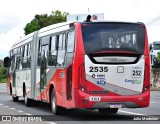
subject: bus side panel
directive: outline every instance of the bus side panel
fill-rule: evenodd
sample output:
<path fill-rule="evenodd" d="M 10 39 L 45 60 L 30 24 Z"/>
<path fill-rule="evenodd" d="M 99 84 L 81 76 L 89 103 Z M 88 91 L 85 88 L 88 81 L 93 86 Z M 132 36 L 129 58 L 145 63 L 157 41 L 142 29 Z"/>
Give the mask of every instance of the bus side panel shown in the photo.
<path fill-rule="evenodd" d="M 16 84 L 16 96 L 22 96 L 23 94 L 23 82 L 22 78 L 23 80 L 22 75 L 25 75 L 23 73 L 25 72 L 21 71 L 16 71 L 16 78 L 15 76 L 16 80 L 15 78 L 16 82 L 15 80 Z"/>
<path fill-rule="evenodd" d="M 16 74 L 16 96 L 23 96 L 23 92 L 24 88 L 23 90 L 23 85 L 24 85 L 26 89 L 25 88 L 26 92 L 27 93 L 31 91 L 31 70 L 28 69 L 28 70 L 17 71 Z M 30 94 L 31 93 L 27 94 L 28 95 L 26 96 L 30 98 L 31 97 Z"/>
<path fill-rule="evenodd" d="M 53 68 L 50 68 L 49 71 L 45 72 L 47 73 L 47 79 L 48 77 L 47 82 L 46 89 L 44 89 L 40 94 L 40 83 L 37 83 L 36 88 L 37 86 L 37 91 L 39 91 L 35 93 L 37 93 L 37 100 L 44 101 L 48 102 L 48 103 L 50 102 L 49 93 L 50 88 L 51 84 L 55 87 L 54 88 L 56 95 L 57 101 L 57 105 L 62 106 L 67 108 L 68 106 L 67 107 L 66 94 L 66 71 L 63 69 L 57 69 L 57 70 Z M 37 82 L 41 81 L 40 80 L 39 78 L 39 81 L 37 77 Z M 39 68 L 37 71 L 38 73 Z"/>
<path fill-rule="evenodd" d="M 37 100 L 41 100 L 41 99 L 40 95 L 41 97 L 40 92 L 40 68 L 36 68 L 36 80 L 35 93 L 35 97 L 36 95 L 35 99 Z"/>
<path fill-rule="evenodd" d="M 84 57 L 83 57 L 85 53 L 84 47 L 83 40 L 81 32 L 82 32 L 81 27 L 82 26 L 78 23 L 75 23 L 75 30 L 76 34 L 75 37 L 76 35 L 75 40 L 75 52 L 73 60 L 73 71 L 72 75 L 73 85 L 73 95 L 72 93 L 74 105 L 72 106 L 75 108 L 77 108 L 77 104 L 78 105 L 80 101 L 79 101 L 80 99 L 76 91 L 79 89 L 79 68 L 83 63 L 84 65 Z"/>
<path fill-rule="evenodd" d="M 12 74 L 10 72 L 7 82 L 7 94 L 10 95 L 11 95 L 10 90 L 10 85 L 12 85 Z"/>

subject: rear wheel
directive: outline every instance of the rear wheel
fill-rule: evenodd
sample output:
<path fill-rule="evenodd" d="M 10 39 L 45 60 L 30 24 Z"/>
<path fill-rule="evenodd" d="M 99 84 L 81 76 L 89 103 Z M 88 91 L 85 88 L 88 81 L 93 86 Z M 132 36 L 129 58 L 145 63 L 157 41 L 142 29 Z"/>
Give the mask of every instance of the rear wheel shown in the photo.
<path fill-rule="evenodd" d="M 30 107 L 31 105 L 31 98 L 30 100 L 27 96 L 26 89 L 23 90 L 25 91 L 23 91 L 25 95 L 24 94 L 25 103 L 26 107 Z"/>
<path fill-rule="evenodd" d="M 10 82 L 10 95 L 12 95 L 12 87 Z"/>
<path fill-rule="evenodd" d="M 58 115 L 62 114 L 63 110 L 63 108 L 59 106 L 56 105 L 56 99 L 54 91 L 54 88 L 51 93 L 51 109 L 53 113 L 53 114 Z"/>
<path fill-rule="evenodd" d="M 101 108 L 97 110 L 100 112 L 98 113 L 103 114 L 116 114 L 118 112 L 118 108 Z"/>
<path fill-rule="evenodd" d="M 12 98 L 13 102 L 17 102 L 19 98 L 20 97 L 14 96 L 12 96 Z"/>

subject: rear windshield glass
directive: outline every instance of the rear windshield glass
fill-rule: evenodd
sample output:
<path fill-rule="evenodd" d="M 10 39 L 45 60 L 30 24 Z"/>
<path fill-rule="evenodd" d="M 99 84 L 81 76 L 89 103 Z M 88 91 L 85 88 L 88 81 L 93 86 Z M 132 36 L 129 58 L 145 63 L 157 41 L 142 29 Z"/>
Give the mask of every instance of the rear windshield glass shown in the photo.
<path fill-rule="evenodd" d="M 144 27 L 137 25 L 139 24 L 123 23 L 94 23 L 90 24 L 82 24 L 82 34 L 84 43 L 84 47 L 87 54 L 94 53 L 94 52 L 107 51 L 107 50 L 112 51 L 124 51 L 135 52 L 139 54 L 143 54 L 144 50 Z"/>

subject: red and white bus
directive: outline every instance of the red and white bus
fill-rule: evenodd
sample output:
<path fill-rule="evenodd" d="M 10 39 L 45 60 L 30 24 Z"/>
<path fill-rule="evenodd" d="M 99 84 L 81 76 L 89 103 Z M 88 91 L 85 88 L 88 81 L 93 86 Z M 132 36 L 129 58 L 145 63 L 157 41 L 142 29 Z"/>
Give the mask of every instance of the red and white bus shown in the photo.
<path fill-rule="evenodd" d="M 67 22 L 56 24 L 43 28 L 20 39 L 16 42 L 14 44 L 10 50 L 10 57 L 6 58 L 4 65 L 9 68 L 9 76 L 7 84 L 7 91 L 12 97 L 14 101 L 18 101 L 18 97 L 24 97 L 26 106 L 31 106 L 33 100 L 46 102 L 51 104 L 51 107 L 54 114 L 60 114 L 64 108 L 70 109 L 75 108 L 98 109 L 99 113 L 103 114 L 110 113 L 117 113 L 119 108 L 135 108 L 148 107 L 150 102 L 150 61 L 148 41 L 146 28 L 143 23 L 116 22 L 94 21 L 84 21 L 80 22 Z"/>

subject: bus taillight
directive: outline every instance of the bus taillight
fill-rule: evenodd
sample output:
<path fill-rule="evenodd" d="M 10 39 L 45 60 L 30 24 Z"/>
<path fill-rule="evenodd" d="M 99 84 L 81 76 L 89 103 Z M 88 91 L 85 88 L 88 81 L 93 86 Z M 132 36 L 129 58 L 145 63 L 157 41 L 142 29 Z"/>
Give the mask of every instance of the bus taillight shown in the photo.
<path fill-rule="evenodd" d="M 149 90 L 150 86 L 150 70 L 147 64 L 145 66 L 144 78 L 143 91 L 143 92 L 147 92 L 145 91 Z"/>
<path fill-rule="evenodd" d="M 79 88 L 84 92 L 86 92 L 86 80 L 85 71 L 84 64 L 82 64 L 79 68 Z"/>

